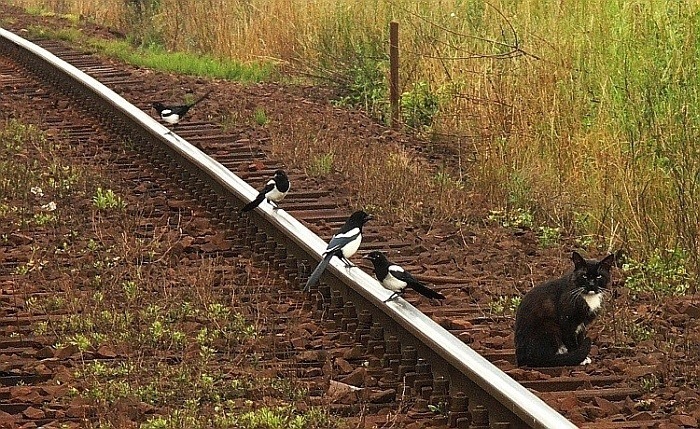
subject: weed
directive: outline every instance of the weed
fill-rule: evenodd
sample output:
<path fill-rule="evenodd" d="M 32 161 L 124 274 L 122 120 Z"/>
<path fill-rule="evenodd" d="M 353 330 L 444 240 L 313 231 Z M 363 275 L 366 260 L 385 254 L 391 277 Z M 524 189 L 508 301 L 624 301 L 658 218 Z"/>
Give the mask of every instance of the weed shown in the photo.
<path fill-rule="evenodd" d="M 16 275 L 23 276 L 29 273 L 31 268 L 30 268 L 29 264 L 21 264 L 23 265 L 19 265 L 15 268 L 13 273 Z"/>
<path fill-rule="evenodd" d="M 97 209 L 102 211 L 106 210 L 111 209 L 123 210 L 126 206 L 125 202 L 122 198 L 118 196 L 110 189 L 105 191 L 100 187 L 98 187 L 93 198 L 93 204 Z"/>
<path fill-rule="evenodd" d="M 592 246 L 596 243 L 596 238 L 592 235 L 580 235 L 575 237 L 575 241 L 578 246 L 584 248 L 588 248 Z"/>
<path fill-rule="evenodd" d="M 413 128 L 431 127 L 434 117 L 438 111 L 438 98 L 430 89 L 429 85 L 425 82 L 420 81 L 412 84 L 410 91 L 404 92 L 401 96 L 401 113 L 406 124 Z"/>
<path fill-rule="evenodd" d="M 130 280 L 122 283 L 122 288 L 124 292 L 127 299 L 127 300 L 132 301 L 136 299 L 139 291 L 137 283 L 134 281 Z"/>
<path fill-rule="evenodd" d="M 80 351 L 84 352 L 90 349 L 92 345 L 91 339 L 87 336 L 83 334 L 74 334 L 69 340 L 69 344 L 76 345 Z"/>
<path fill-rule="evenodd" d="M 265 111 L 263 107 L 257 107 L 254 112 L 253 118 L 254 118 L 255 123 L 261 126 L 262 126 L 266 125 L 269 121 L 269 120 Z"/>
<path fill-rule="evenodd" d="M 644 392 L 649 393 L 654 391 L 661 385 L 659 380 L 655 374 L 651 374 L 646 376 L 641 377 L 639 381 L 640 385 L 640 389 Z"/>
<path fill-rule="evenodd" d="M 642 323 L 630 323 L 628 326 L 628 332 L 631 338 L 637 343 L 649 340 L 649 339 L 653 338 L 656 333 L 654 329 L 646 324 Z"/>
<path fill-rule="evenodd" d="M 440 169 L 433 175 L 433 182 L 439 189 L 447 191 L 458 190 L 463 190 L 465 187 L 464 183 L 461 180 L 453 178 L 445 169 Z"/>
<path fill-rule="evenodd" d="M 43 226 L 52 222 L 56 221 L 56 217 L 54 214 L 46 213 L 35 213 L 32 218 L 34 223 L 38 226 Z"/>
<path fill-rule="evenodd" d="M 496 300 L 492 300 L 489 304 L 489 311 L 495 315 L 514 314 L 520 304 L 522 298 L 519 296 L 499 296 Z"/>
<path fill-rule="evenodd" d="M 625 286 L 635 293 L 652 292 L 661 295 L 682 295 L 691 289 L 692 275 L 687 269 L 687 252 L 682 249 L 656 249 L 647 261 L 638 261 L 628 257 L 621 269 L 626 274 Z"/>
<path fill-rule="evenodd" d="M 307 174 L 310 176 L 324 176 L 330 174 L 333 168 L 334 158 L 334 153 L 330 152 L 315 157 L 307 168 Z"/>
<path fill-rule="evenodd" d="M 428 405 L 428 409 L 435 414 L 440 415 L 447 416 L 448 410 L 448 406 L 446 402 L 440 402 L 440 403 L 433 405 L 435 404 L 430 404 Z"/>
<path fill-rule="evenodd" d="M 336 73 L 336 78 L 341 81 L 345 95 L 338 100 L 337 104 L 341 105 L 360 106 L 374 116 L 382 120 L 388 119 L 388 97 L 386 77 L 387 64 L 388 60 L 386 53 L 380 52 L 376 49 L 376 45 L 365 45 L 359 44 L 354 49 L 346 51 L 346 58 L 338 64 L 328 66 Z"/>
<path fill-rule="evenodd" d="M 560 228 L 556 227 L 540 226 L 537 229 L 537 235 L 541 246 L 546 247 L 552 246 L 557 244 L 561 236 Z"/>
<path fill-rule="evenodd" d="M 508 228 L 530 229 L 533 225 L 534 217 L 532 213 L 523 209 L 518 208 L 512 211 L 498 210 L 491 210 L 488 216 L 488 220 L 499 223 L 502 226 Z"/>

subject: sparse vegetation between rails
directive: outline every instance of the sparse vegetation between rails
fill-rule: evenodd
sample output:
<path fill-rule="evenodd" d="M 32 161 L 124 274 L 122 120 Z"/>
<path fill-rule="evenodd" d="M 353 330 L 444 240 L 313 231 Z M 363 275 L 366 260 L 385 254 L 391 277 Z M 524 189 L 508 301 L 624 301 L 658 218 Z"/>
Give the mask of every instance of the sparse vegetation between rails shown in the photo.
<path fill-rule="evenodd" d="M 258 313 L 259 302 L 242 302 L 240 296 L 273 286 L 274 279 L 244 261 L 232 266 L 215 255 L 179 259 L 189 243 L 182 233 L 193 219 L 186 213 L 153 215 L 157 209 L 150 198 L 131 195 L 122 183 L 116 185 L 102 173 L 110 168 L 80 162 L 85 159 L 57 133 L 48 134 L 18 120 L 3 120 L 0 124 L 0 231 L 2 251 L 22 256 L 4 275 L 10 275 L 17 300 L 16 312 L 44 319 L 18 331 L 7 333 L 12 337 L 26 335 L 50 342 L 52 351 L 76 357 L 73 366 L 68 365 L 59 382 L 70 394 L 59 399 L 71 404 L 75 399 L 95 407 L 91 427 L 102 429 L 124 427 L 123 415 L 113 412 L 128 403 L 134 423 L 143 428 L 338 428 L 341 423 L 332 419 L 326 406 L 302 405 L 307 396 L 306 385 L 275 371 L 265 372 L 265 346 L 258 346 L 273 329 Z"/>

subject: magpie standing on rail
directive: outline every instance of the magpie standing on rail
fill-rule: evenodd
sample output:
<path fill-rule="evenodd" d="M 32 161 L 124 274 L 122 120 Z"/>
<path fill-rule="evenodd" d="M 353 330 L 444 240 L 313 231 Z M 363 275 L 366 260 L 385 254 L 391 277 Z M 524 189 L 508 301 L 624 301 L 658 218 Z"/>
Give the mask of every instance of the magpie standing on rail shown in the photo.
<path fill-rule="evenodd" d="M 290 188 L 290 183 L 286 174 L 283 170 L 280 169 L 275 171 L 273 178 L 267 182 L 266 186 L 261 190 L 256 198 L 242 208 L 241 212 L 245 212 L 250 211 L 257 207 L 265 198 L 273 207 L 273 211 L 278 209 L 277 203 L 283 200 Z"/>
<path fill-rule="evenodd" d="M 167 106 L 160 102 L 155 102 L 151 105 L 158 113 L 163 121 L 172 125 L 177 124 L 186 114 L 189 110 L 191 108 L 208 97 L 212 91 L 207 91 L 203 96 L 191 103 L 182 105 L 171 106 Z"/>
<path fill-rule="evenodd" d="M 387 302 L 399 295 L 402 295 L 407 286 L 422 295 L 432 299 L 444 299 L 445 297 L 440 293 L 429 288 L 417 280 L 409 273 L 399 266 L 391 263 L 384 254 L 378 251 L 373 251 L 364 257 L 372 262 L 375 274 L 383 287 L 393 292 L 393 294 L 383 302 Z"/>
<path fill-rule="evenodd" d="M 359 247 L 362 239 L 362 227 L 368 220 L 372 219 L 372 216 L 361 210 L 353 213 L 345 223 L 331 239 L 326 249 L 323 254 L 323 258 L 310 276 L 303 290 L 308 291 L 313 285 L 317 283 L 333 256 L 339 257 L 349 269 L 352 265 L 348 258 L 355 254 Z"/>

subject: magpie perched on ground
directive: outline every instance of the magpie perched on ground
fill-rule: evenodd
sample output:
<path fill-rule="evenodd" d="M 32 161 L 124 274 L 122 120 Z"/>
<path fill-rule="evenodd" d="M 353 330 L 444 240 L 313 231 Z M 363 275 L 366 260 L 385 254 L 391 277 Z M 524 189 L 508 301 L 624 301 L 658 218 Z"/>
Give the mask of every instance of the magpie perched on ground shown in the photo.
<path fill-rule="evenodd" d="M 172 125 L 177 124 L 185 115 L 189 110 L 191 108 L 208 97 L 212 91 L 209 91 L 194 102 L 188 104 L 172 106 L 166 106 L 160 102 L 155 102 L 151 105 L 158 113 L 163 121 Z"/>
<path fill-rule="evenodd" d="M 353 213 L 345 223 L 331 239 L 327 246 L 322 259 L 310 276 L 303 290 L 308 291 L 313 285 L 317 283 L 333 256 L 339 257 L 349 269 L 352 265 L 348 258 L 355 254 L 359 247 L 362 239 L 362 227 L 368 220 L 372 219 L 372 216 L 361 210 Z"/>
<path fill-rule="evenodd" d="M 265 199 L 273 206 L 273 211 L 278 209 L 277 203 L 283 200 L 290 188 L 290 183 L 286 174 L 283 170 L 280 169 L 275 171 L 273 178 L 267 182 L 266 186 L 262 189 L 254 200 L 247 204 L 242 208 L 241 212 L 245 212 L 253 210 L 255 208 Z"/>
<path fill-rule="evenodd" d="M 406 287 L 413 289 L 420 294 L 432 299 L 444 299 L 445 297 L 440 293 L 429 288 L 417 280 L 409 273 L 399 266 L 391 263 L 384 254 L 378 251 L 373 251 L 364 257 L 372 262 L 375 274 L 383 287 L 393 292 L 393 294 L 383 302 L 387 302 L 399 295 L 402 295 Z"/>

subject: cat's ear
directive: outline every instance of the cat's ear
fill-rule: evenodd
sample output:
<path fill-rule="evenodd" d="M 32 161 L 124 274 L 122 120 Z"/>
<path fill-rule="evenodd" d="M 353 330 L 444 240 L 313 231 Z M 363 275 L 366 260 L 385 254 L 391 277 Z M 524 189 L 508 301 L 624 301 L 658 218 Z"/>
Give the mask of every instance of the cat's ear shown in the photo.
<path fill-rule="evenodd" d="M 586 267 L 586 262 L 584 258 L 577 252 L 573 250 L 572 256 L 572 260 L 574 264 L 576 270 Z"/>
<path fill-rule="evenodd" d="M 616 261 L 616 255 L 614 254 L 610 254 L 598 263 L 599 267 L 607 271 L 611 270 L 613 265 Z"/>

